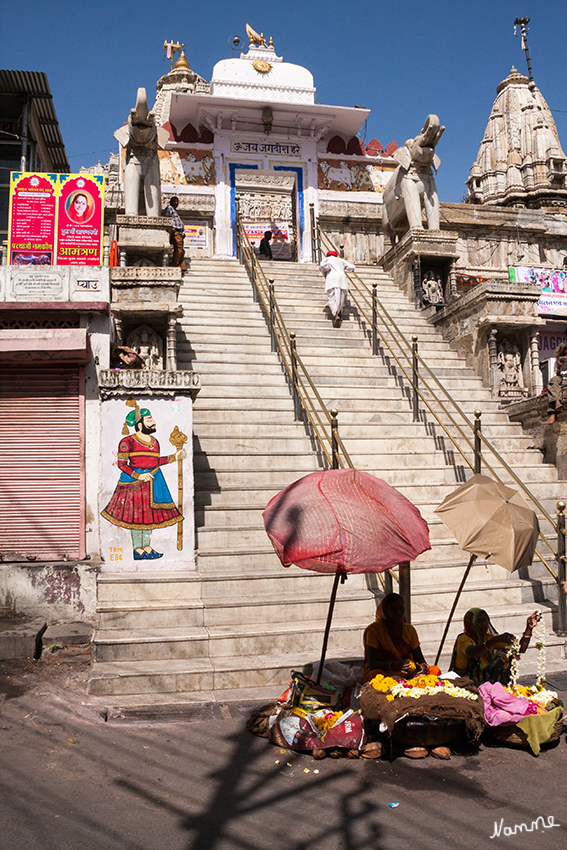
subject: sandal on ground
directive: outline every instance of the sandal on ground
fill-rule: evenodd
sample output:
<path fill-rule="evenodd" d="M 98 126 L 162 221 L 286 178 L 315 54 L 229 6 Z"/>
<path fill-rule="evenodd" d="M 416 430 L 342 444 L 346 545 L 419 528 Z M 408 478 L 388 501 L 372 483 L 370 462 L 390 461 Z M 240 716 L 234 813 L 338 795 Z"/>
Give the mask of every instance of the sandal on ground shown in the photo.
<path fill-rule="evenodd" d="M 445 746 L 438 746 L 430 749 L 429 754 L 435 758 L 440 759 L 447 760 L 451 758 L 451 752 L 449 748 Z"/>
<path fill-rule="evenodd" d="M 369 742 L 363 749 L 360 754 L 360 757 L 366 759 L 379 759 L 382 755 L 382 742 Z"/>
<path fill-rule="evenodd" d="M 414 759 L 418 759 L 427 757 L 429 753 L 427 749 L 423 747 L 412 747 L 404 750 L 404 755 L 410 758 Z"/>

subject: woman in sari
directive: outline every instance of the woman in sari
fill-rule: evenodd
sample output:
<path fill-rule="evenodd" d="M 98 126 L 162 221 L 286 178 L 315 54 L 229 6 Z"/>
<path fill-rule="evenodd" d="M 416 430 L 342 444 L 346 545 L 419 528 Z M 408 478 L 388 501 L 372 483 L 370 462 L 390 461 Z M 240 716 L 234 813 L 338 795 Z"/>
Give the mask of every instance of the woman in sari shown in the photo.
<path fill-rule="evenodd" d="M 365 629 L 363 641 L 364 645 L 365 659 L 362 683 L 368 682 L 378 674 L 391 675 L 398 678 L 407 678 L 427 672 L 427 665 L 423 656 L 415 628 L 406 622 L 403 598 L 398 593 L 388 593 L 377 610 L 376 621 Z"/>
<path fill-rule="evenodd" d="M 464 615 L 464 632 L 459 635 L 455 642 L 451 660 L 450 669 L 462 676 L 470 678 L 477 686 L 488 681 L 499 681 L 506 685 L 510 678 L 509 659 L 504 651 L 512 644 L 515 638 L 511 633 L 497 634 L 485 610 L 478 608 L 472 608 Z M 529 645 L 533 629 L 542 616 L 536 611 L 527 618 L 526 627 L 520 641 L 520 652 L 524 653 Z"/>

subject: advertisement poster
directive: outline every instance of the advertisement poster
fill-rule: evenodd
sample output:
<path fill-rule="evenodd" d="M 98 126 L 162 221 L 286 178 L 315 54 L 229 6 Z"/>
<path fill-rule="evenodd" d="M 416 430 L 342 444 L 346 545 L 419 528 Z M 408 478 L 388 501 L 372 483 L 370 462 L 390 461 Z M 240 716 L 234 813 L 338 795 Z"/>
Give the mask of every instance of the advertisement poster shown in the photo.
<path fill-rule="evenodd" d="M 77 175 L 11 172 L 10 188 L 9 251 L 9 263 L 15 265 L 102 265 L 104 179 L 103 175 Z"/>
<path fill-rule="evenodd" d="M 59 175 L 56 265 L 102 265 L 104 179 L 103 175 Z"/>
<path fill-rule="evenodd" d="M 291 245 L 289 241 L 289 232 L 286 226 L 279 227 L 269 223 L 243 222 L 244 229 L 250 241 L 257 253 L 264 234 L 268 230 L 272 232 L 272 238 L 270 243 L 272 251 L 272 255 L 274 259 L 291 259 L 292 255 Z"/>
<path fill-rule="evenodd" d="M 185 234 L 184 239 L 185 247 L 198 248 L 204 248 L 208 247 L 208 227 L 206 222 L 192 222 L 190 223 L 185 223 L 184 228 Z"/>
<path fill-rule="evenodd" d="M 541 296 L 538 301 L 538 315 L 567 315 L 567 269 L 558 270 L 534 267 L 510 267 L 509 272 L 509 277 L 512 282 L 537 283 L 541 288 Z"/>
<path fill-rule="evenodd" d="M 54 259 L 56 224 L 56 200 L 58 175 L 12 172 L 10 183 L 9 250 L 9 264 L 18 265 L 54 265 Z"/>

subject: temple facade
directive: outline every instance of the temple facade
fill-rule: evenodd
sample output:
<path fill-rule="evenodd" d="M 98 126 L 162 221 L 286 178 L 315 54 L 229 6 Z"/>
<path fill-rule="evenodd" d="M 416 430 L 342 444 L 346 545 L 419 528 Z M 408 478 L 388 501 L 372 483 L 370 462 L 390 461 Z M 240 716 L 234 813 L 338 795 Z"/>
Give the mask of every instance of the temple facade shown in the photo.
<path fill-rule="evenodd" d="M 275 258 L 301 262 L 312 261 L 310 209 L 317 216 L 345 219 L 345 200 L 353 207 L 347 215 L 368 220 L 371 225 L 362 251 L 376 260 L 384 248 L 377 226 L 384 187 L 395 168 L 395 142 L 385 148 L 375 138 L 366 146 L 357 136 L 370 111 L 364 108 L 322 105 L 316 102 L 313 76 L 306 68 L 283 61 L 271 43 L 253 44 L 238 57 L 221 60 L 215 65 L 210 83 L 192 71 L 183 53 L 172 70 L 158 81 L 154 113 L 158 124 L 170 131 L 166 149 L 159 152 L 163 197 L 175 194 L 180 198 L 180 210 L 186 222 L 187 251 L 190 255 L 229 258 L 235 256 L 235 200 L 238 196 L 243 222 L 250 239 L 257 245 L 267 229 L 273 232 L 272 250 Z"/>

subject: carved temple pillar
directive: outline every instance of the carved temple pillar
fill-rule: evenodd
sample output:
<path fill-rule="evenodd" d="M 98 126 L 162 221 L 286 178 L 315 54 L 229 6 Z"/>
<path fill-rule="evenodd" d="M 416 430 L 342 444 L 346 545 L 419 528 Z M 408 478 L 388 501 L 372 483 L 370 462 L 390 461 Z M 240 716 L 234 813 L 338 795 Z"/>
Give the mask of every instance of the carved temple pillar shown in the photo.
<path fill-rule="evenodd" d="M 419 256 L 413 260 L 412 267 L 413 279 L 414 299 L 414 303 L 416 307 L 420 307 L 422 302 L 421 291 L 420 268 L 420 261 Z"/>
<path fill-rule="evenodd" d="M 530 370 L 530 394 L 536 396 L 540 394 L 543 388 L 542 374 L 539 365 L 539 359 L 538 342 L 539 330 L 532 326 L 529 330 L 529 354 L 530 358 L 529 362 Z"/>
<path fill-rule="evenodd" d="M 168 318 L 166 348 L 167 370 L 177 370 L 176 334 L 177 324 L 177 317 L 171 313 Z"/>
<path fill-rule="evenodd" d="M 455 259 L 452 259 L 450 263 L 449 272 L 449 294 L 448 303 L 454 302 L 458 296 L 457 288 L 456 263 Z"/>
<path fill-rule="evenodd" d="M 123 345 L 123 327 L 122 316 L 118 313 L 114 313 L 113 317 L 115 326 L 116 336 L 116 345 Z"/>
<path fill-rule="evenodd" d="M 490 383 L 492 395 L 498 396 L 499 380 L 498 360 L 497 343 L 497 328 L 493 326 L 490 330 L 488 341 L 489 367 Z"/>

